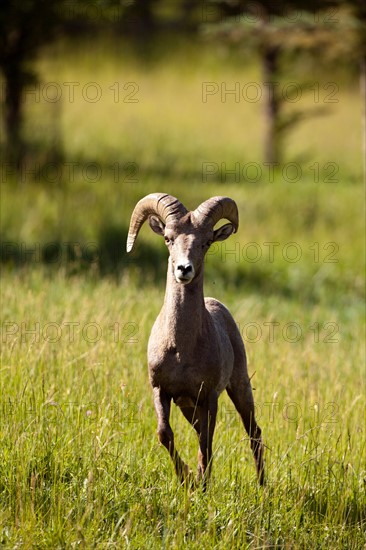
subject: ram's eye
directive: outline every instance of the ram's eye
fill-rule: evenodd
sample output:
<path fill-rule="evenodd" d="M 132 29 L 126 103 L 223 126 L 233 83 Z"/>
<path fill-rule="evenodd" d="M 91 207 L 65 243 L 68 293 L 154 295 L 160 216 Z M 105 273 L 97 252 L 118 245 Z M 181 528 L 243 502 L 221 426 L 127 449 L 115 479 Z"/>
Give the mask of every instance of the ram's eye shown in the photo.
<path fill-rule="evenodd" d="M 203 248 L 207 248 L 205 247 L 209 248 L 211 245 L 213 241 L 212 240 L 208 240 L 203 246 Z"/>
<path fill-rule="evenodd" d="M 174 244 L 174 239 L 172 238 L 168 238 L 170 237 L 165 236 L 165 242 L 167 245 L 170 244 Z"/>

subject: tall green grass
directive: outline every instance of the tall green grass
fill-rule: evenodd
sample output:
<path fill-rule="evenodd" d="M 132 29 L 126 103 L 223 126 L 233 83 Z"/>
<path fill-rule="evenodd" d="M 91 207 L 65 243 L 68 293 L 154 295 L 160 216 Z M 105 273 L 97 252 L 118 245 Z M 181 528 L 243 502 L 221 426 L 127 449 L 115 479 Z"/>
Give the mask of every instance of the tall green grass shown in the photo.
<path fill-rule="evenodd" d="M 227 396 L 221 398 L 215 439 L 213 480 L 206 496 L 199 489 L 189 494 L 176 481 L 167 453 L 157 442 L 151 395 L 148 385 L 145 352 L 149 329 L 162 301 L 162 290 L 148 283 L 139 289 L 129 279 L 122 279 L 118 285 L 111 281 L 56 275 L 27 270 L 23 273 L 4 275 L 2 286 L 3 319 L 10 324 L 3 324 L 0 487 L 2 498 L 2 540 L 3 546 L 46 547 L 159 547 L 164 545 L 197 547 L 316 547 L 361 548 L 364 542 L 364 459 L 365 455 L 363 366 L 362 323 L 355 307 L 349 319 L 325 306 L 306 307 L 298 302 L 274 297 L 265 300 L 259 293 L 230 293 L 222 290 L 219 295 L 232 309 L 241 330 L 245 335 L 259 418 L 266 446 L 267 487 L 258 488 L 248 439 Z M 178 446 L 193 468 L 198 447 L 192 430 L 174 408 L 172 418 Z M 297 323 L 303 334 L 295 343 L 292 331 L 284 332 L 287 323 Z M 338 330 L 330 339 L 324 323 L 334 323 Z M 277 323 L 273 338 L 269 335 L 268 326 Z M 319 338 L 313 327 L 320 322 Z"/>
<path fill-rule="evenodd" d="M 0 544 L 5 548 L 358 548 L 365 546 L 365 440 L 363 218 L 357 87 L 339 80 L 339 102 L 331 105 L 331 114 L 297 127 L 288 145 L 286 162 L 297 162 L 303 172 L 299 182 L 285 181 L 281 167 L 270 177 L 222 181 L 220 172 L 204 181 L 201 163 L 261 164 L 262 104 L 221 102 L 217 96 L 202 104 L 202 82 L 259 81 L 256 65 L 239 64 L 212 47 L 188 48 L 144 65 L 121 47 L 112 49 L 95 41 L 86 56 L 85 48 L 61 44 L 38 60 L 43 82 L 76 82 L 97 82 L 103 90 L 101 101 L 89 103 L 79 96 L 56 107 L 49 102 L 27 102 L 28 123 L 36 128 L 39 113 L 49 112 L 64 137 L 60 177 L 52 181 L 51 157 L 34 156 L 40 173 L 23 178 L 8 174 L 2 181 L 1 219 L 2 251 L 1 303 L 2 315 L 0 434 Z M 240 214 L 239 234 L 211 250 L 206 262 L 205 292 L 223 301 L 231 309 L 246 343 L 259 420 L 266 445 L 267 486 L 259 489 L 248 440 L 228 396 L 221 396 L 215 436 L 213 478 L 206 495 L 199 488 L 191 493 L 177 484 L 167 452 L 158 444 L 146 363 L 148 333 L 163 301 L 166 249 L 147 227 L 142 229 L 134 257 L 124 253 L 126 231 L 132 207 L 142 194 L 162 190 L 178 196 L 190 209 L 211 195 L 226 194 L 237 200 Z M 191 467 L 195 467 L 197 444 L 193 431 L 174 407 L 171 419 L 179 448 Z M 138 83 L 139 103 L 114 102 L 110 87 L 115 81 Z M 326 162 L 339 165 L 338 181 L 327 182 Z M 94 170 L 85 175 L 87 163 L 93 163 L 102 176 L 92 182 Z M 304 97 L 302 106 L 312 106 L 311 96 Z M 314 163 L 319 163 L 320 177 L 316 182 Z M 66 163 L 75 163 L 72 179 Z M 113 165 L 121 163 L 117 176 Z M 134 163 L 132 176 L 127 163 Z M 333 79 L 324 74 L 324 84 Z"/>

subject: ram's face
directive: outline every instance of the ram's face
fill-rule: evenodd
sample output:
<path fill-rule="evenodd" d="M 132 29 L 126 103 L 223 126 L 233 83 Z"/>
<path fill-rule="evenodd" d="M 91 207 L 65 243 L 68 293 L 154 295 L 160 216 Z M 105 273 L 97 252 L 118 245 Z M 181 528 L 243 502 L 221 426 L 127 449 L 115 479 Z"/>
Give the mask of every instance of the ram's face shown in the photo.
<path fill-rule="evenodd" d="M 191 220 L 190 212 L 180 220 L 165 225 L 160 219 L 155 216 L 150 216 L 149 221 L 150 227 L 157 233 L 163 236 L 169 251 L 171 263 L 175 279 L 180 284 L 187 285 L 196 277 L 201 273 L 204 259 L 206 253 L 212 243 L 217 240 L 224 240 L 231 234 L 234 228 L 231 224 L 227 224 L 214 231 L 210 224 L 200 225 Z"/>
<path fill-rule="evenodd" d="M 205 254 L 213 241 L 214 235 L 213 230 L 208 229 L 199 231 L 191 224 L 178 224 L 181 226 L 171 228 L 167 225 L 164 232 L 164 238 L 170 254 L 171 263 L 176 281 L 182 284 L 188 284 L 201 272 Z"/>

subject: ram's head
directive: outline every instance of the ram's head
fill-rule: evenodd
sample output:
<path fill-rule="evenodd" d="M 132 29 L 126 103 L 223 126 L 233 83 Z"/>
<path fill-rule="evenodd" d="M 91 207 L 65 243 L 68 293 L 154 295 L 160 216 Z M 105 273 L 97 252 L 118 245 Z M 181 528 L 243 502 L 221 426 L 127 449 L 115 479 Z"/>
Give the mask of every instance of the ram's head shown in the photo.
<path fill-rule="evenodd" d="M 218 196 L 208 199 L 193 211 L 187 211 L 183 204 L 173 196 L 162 193 L 153 193 L 142 198 L 137 204 L 132 214 L 127 242 L 127 253 L 132 250 L 139 231 L 144 222 L 148 219 L 151 229 L 156 233 L 164 237 L 170 256 L 170 260 L 176 281 L 182 284 L 189 284 L 201 271 L 205 254 L 213 242 L 227 239 L 238 227 L 238 210 L 235 202 L 231 198 Z M 220 219 L 226 219 L 230 222 L 217 229 L 213 229 Z"/>

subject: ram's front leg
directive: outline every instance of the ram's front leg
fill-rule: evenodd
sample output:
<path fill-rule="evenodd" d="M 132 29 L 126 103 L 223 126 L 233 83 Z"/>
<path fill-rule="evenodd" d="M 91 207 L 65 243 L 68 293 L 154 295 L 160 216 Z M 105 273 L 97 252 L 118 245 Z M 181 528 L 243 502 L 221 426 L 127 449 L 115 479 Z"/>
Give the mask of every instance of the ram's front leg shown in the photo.
<path fill-rule="evenodd" d="M 206 483 L 210 476 L 212 464 L 212 449 L 213 437 L 216 421 L 218 402 L 218 396 L 216 391 L 212 391 L 209 395 L 207 399 L 200 408 L 200 420 L 201 430 L 199 436 L 198 467 L 198 481 L 202 480 L 204 491 L 206 488 Z"/>
<path fill-rule="evenodd" d="M 164 392 L 158 387 L 153 387 L 154 399 L 154 403 L 158 421 L 158 429 L 157 431 L 160 442 L 166 447 L 173 461 L 176 473 L 182 483 L 189 479 L 190 475 L 190 471 L 189 468 L 180 457 L 175 448 L 174 441 L 174 435 L 169 421 L 171 404 L 171 397 Z"/>

